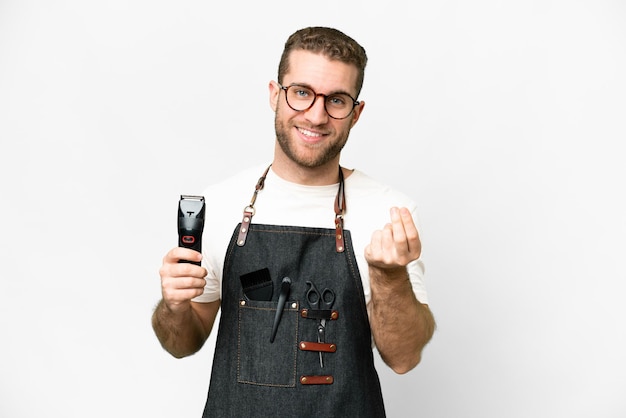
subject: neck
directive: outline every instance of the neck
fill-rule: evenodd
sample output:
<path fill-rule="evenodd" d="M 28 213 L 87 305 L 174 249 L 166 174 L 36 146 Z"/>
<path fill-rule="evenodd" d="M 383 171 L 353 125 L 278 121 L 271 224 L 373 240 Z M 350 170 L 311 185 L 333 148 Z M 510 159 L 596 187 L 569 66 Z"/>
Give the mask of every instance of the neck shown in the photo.
<path fill-rule="evenodd" d="M 322 166 L 313 168 L 304 167 L 290 160 L 287 162 L 275 158 L 272 164 L 272 169 L 274 173 L 283 179 L 290 182 L 310 186 L 321 186 L 335 184 L 339 182 L 339 158 Z M 353 172 L 342 167 L 344 178 L 348 177 Z"/>

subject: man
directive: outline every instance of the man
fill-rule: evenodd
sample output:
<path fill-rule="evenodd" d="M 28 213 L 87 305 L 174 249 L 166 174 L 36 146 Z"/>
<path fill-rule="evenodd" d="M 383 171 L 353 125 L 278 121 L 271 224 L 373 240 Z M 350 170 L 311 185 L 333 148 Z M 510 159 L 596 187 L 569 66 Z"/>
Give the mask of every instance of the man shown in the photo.
<path fill-rule="evenodd" d="M 385 363 L 397 373 L 407 373 L 420 362 L 422 350 L 432 336 L 435 327 L 422 281 L 421 244 L 415 222 L 415 205 L 410 199 L 357 171 L 340 167 L 340 153 L 364 108 L 364 102 L 356 100 L 361 90 L 367 58 L 364 49 L 350 37 L 332 28 L 312 27 L 296 31 L 286 43 L 279 67 L 277 82 L 269 82 L 270 104 L 275 113 L 276 141 L 272 165 L 253 168 L 205 190 L 207 201 L 203 254 L 177 246 L 164 257 L 160 272 L 163 297 L 153 314 L 153 327 L 163 347 L 177 358 L 195 354 L 208 338 L 219 310 L 221 314 L 205 417 L 286 416 L 385 416 L 378 376 L 374 367 L 372 346 L 376 347 Z M 178 260 L 203 261 L 200 266 Z"/>

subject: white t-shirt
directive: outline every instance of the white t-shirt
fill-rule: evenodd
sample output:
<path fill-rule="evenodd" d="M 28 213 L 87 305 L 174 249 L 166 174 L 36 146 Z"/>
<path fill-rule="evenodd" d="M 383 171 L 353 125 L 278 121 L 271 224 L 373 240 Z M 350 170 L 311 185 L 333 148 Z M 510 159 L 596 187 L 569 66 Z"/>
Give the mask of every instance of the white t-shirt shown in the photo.
<path fill-rule="evenodd" d="M 205 223 L 202 244 L 203 259 L 202 264 L 208 271 L 204 293 L 196 298 L 195 302 L 210 302 L 220 299 L 224 257 L 235 228 L 242 220 L 244 209 L 250 204 L 257 182 L 267 167 L 267 165 L 248 169 L 230 178 L 206 188 L 203 194 L 206 202 Z M 371 300 L 368 267 L 364 255 L 365 248 L 370 242 L 372 233 L 390 222 L 390 210 L 391 206 L 408 207 L 419 230 L 418 216 L 415 203 L 407 196 L 369 177 L 357 169 L 345 179 L 345 204 L 344 229 L 350 231 L 358 267 L 363 284 L 366 302 Z M 270 169 L 266 178 L 264 187 L 258 194 L 254 207 L 256 211 L 252 219 L 252 224 L 284 225 L 335 229 L 334 205 L 339 184 L 324 186 L 306 186 L 286 181 L 279 177 Z M 408 265 L 410 280 L 417 299 L 422 303 L 428 303 L 424 281 L 424 265 L 421 258 Z"/>

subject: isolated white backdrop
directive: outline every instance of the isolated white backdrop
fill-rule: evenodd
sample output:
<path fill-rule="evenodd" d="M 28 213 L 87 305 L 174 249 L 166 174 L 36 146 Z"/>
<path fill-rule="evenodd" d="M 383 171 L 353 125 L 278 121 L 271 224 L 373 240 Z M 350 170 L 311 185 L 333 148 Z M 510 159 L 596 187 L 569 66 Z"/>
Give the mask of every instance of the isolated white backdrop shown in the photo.
<path fill-rule="evenodd" d="M 160 296 L 158 270 L 162 255 L 176 243 L 175 211 L 180 193 L 198 194 L 205 186 L 251 164 L 269 162 L 273 145 L 273 117 L 268 102 L 267 83 L 274 78 L 283 42 L 295 29 L 310 25 L 337 26 L 366 46 L 370 59 L 362 96 L 367 106 L 343 154 L 343 165 L 360 169 L 409 193 L 419 202 L 430 300 L 439 327 L 417 370 L 397 377 L 378 361 L 389 416 L 437 418 L 626 417 L 626 337 L 624 297 L 625 214 L 623 144 L 626 139 L 626 7 L 622 1 L 402 1 L 236 2 L 117 0 L 102 2 L 71 0 L 0 0 L 0 182 L 2 195 L 0 219 L 0 417 L 199 417 L 206 397 L 213 341 L 193 357 L 176 361 L 161 349 L 150 328 L 150 312 Z"/>

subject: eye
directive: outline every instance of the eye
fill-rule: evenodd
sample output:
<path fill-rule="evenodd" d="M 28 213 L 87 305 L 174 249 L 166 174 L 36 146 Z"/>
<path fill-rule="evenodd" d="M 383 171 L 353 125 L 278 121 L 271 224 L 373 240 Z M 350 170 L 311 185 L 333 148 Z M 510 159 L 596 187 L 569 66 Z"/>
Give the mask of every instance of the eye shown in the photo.
<path fill-rule="evenodd" d="M 350 100 L 344 95 L 332 95 L 327 98 L 327 103 L 335 107 L 343 107 L 347 106 Z"/>
<path fill-rule="evenodd" d="M 307 98 L 311 96 L 311 90 L 303 87 L 297 86 L 293 86 L 292 85 L 291 90 L 293 90 L 293 95 L 298 98 Z"/>

